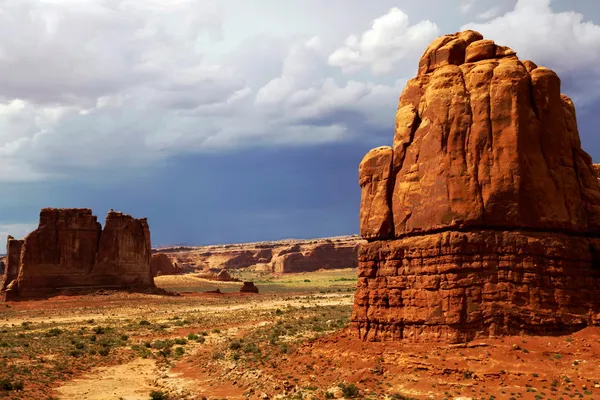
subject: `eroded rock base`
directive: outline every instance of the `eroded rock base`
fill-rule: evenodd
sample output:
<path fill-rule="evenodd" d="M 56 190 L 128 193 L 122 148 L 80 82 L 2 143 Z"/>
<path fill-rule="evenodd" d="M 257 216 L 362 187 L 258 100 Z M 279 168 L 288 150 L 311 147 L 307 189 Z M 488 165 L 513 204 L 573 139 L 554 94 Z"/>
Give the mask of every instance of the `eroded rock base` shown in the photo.
<path fill-rule="evenodd" d="M 571 332 L 600 322 L 600 238 L 544 232 L 500 231 L 483 230 L 468 232 L 450 231 L 386 241 L 382 240 L 361 244 L 359 251 L 358 281 L 352 318 L 353 329 L 364 340 L 376 341 L 407 340 L 417 342 L 440 342 L 457 343 L 488 336 L 532 334 L 537 335 L 552 335 Z"/>

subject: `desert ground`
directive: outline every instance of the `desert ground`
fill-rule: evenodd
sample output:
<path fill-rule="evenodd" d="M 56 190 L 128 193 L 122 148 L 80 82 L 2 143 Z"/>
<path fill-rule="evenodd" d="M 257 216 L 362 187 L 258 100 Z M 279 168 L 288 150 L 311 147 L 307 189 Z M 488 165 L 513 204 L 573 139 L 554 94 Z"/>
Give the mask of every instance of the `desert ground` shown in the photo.
<path fill-rule="evenodd" d="M 356 270 L 346 270 L 291 274 L 278 277 L 255 276 L 261 294 L 239 294 L 240 283 L 206 281 L 192 275 L 162 276 L 155 279 L 158 286 L 176 292 L 180 296 L 163 296 L 105 291 L 86 296 L 61 296 L 39 301 L 6 302 L 0 310 L 0 398 L 21 399 L 89 399 L 98 400 L 287 398 L 294 399 L 356 398 L 423 399 L 537 399 L 600 398 L 600 328 L 587 328 L 570 336 L 550 337 L 510 337 L 480 340 L 461 345 L 419 345 L 408 343 L 371 343 L 366 347 L 347 326 L 352 308 Z M 218 288 L 222 294 L 205 293 Z"/>

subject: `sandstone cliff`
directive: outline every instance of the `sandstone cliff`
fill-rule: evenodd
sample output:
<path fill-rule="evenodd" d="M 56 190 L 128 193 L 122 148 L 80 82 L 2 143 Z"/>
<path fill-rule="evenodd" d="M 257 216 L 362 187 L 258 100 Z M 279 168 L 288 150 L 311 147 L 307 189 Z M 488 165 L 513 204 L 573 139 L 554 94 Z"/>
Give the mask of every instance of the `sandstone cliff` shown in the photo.
<path fill-rule="evenodd" d="M 357 236 L 342 237 L 307 240 L 286 240 L 282 241 L 193 247 L 162 248 L 154 250 L 167 255 L 182 268 L 208 272 L 224 269 L 241 269 L 250 268 L 256 270 L 278 273 L 301 272 L 308 272 L 322 269 L 355 268 L 357 264 L 357 253 L 358 245 L 362 240 Z"/>
<path fill-rule="evenodd" d="M 101 227 L 90 209 L 48 209 L 41 209 L 39 227 L 19 242 L 9 238 L 8 249 L 9 266 L 7 276 L 6 298 L 23 298 L 46 295 L 58 290 L 87 288 L 152 289 L 154 285 L 150 264 L 151 248 L 149 228 L 146 219 L 136 219 L 121 213 L 112 211 L 107 214 L 105 228 Z M 16 272 L 14 276 L 8 274 Z"/>
<path fill-rule="evenodd" d="M 461 341 L 480 335 L 557 332 L 576 329 L 599 320 L 600 305 L 600 187 L 590 156 L 581 149 L 574 106 L 568 97 L 560 93 L 560 78 L 552 71 L 528 61 L 520 61 L 513 50 L 485 39 L 477 32 L 467 31 L 441 37 L 433 42 L 420 59 L 417 77 L 409 81 L 400 98 L 392 147 L 380 147 L 369 152 L 359 165 L 359 182 L 362 189 L 360 217 L 361 235 L 371 243 L 361 245 L 359 256 L 359 278 L 352 323 L 363 339 L 376 340 L 399 339 Z"/>

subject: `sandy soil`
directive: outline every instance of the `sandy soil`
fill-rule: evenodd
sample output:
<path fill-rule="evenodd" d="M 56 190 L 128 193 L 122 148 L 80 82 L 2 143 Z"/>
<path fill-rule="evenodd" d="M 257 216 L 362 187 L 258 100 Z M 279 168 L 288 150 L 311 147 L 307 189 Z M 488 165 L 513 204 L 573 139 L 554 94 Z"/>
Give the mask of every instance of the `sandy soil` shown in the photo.
<path fill-rule="evenodd" d="M 153 384 L 158 374 L 157 368 L 154 360 L 146 359 L 137 359 L 133 361 L 122 365 L 99 368 L 87 374 L 86 378 L 76 379 L 65 384 L 56 389 L 61 400 L 105 400 L 109 398 L 117 399 L 122 398 L 126 400 L 147 400 L 149 391 L 150 392 L 157 387 Z"/>

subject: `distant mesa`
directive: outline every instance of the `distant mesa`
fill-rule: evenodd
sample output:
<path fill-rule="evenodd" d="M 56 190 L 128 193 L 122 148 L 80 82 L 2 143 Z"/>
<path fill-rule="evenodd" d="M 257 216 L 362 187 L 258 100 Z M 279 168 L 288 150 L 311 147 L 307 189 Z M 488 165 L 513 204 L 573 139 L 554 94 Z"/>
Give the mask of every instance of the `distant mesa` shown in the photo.
<path fill-rule="evenodd" d="M 107 214 L 104 230 L 90 209 L 64 209 L 46 208 L 41 210 L 38 228 L 21 240 L 8 236 L 5 278 L 2 289 L 7 300 L 43 297 L 58 293 L 67 293 L 103 289 L 127 290 L 161 292 L 154 286 L 153 273 L 150 265 L 151 249 L 150 231 L 145 218 L 137 219 L 123 213 L 111 211 Z"/>
<path fill-rule="evenodd" d="M 184 272 L 201 272 L 198 276 L 207 279 L 215 279 L 220 270 L 232 271 L 248 269 L 261 272 L 269 272 L 279 274 L 302 272 L 311 272 L 323 269 L 333 269 L 356 268 L 358 246 L 363 240 L 357 236 L 336 237 L 306 240 L 287 240 L 268 242 L 233 244 L 192 247 L 160 247 L 153 252 L 167 254 L 173 263 L 177 263 Z"/>
<path fill-rule="evenodd" d="M 564 333 L 600 322 L 600 191 L 598 167 L 581 147 L 573 101 L 560 92 L 560 78 L 551 70 L 517 58 L 515 51 L 485 39 L 478 32 L 466 31 L 439 37 L 426 50 L 419 63 L 417 77 L 409 80 L 401 96 L 395 119 L 393 146 L 372 149 L 359 164 L 359 181 L 361 189 L 360 234 L 369 241 L 360 245 L 357 289 L 351 322 L 354 330 L 363 340 L 394 340 L 460 342 L 487 336 Z"/>
<path fill-rule="evenodd" d="M 246 281 L 240 289 L 240 293 L 259 293 L 259 289 L 255 286 L 253 282 L 250 282 Z"/>

